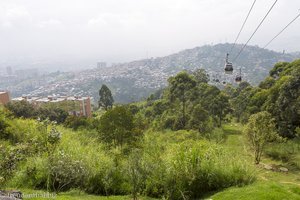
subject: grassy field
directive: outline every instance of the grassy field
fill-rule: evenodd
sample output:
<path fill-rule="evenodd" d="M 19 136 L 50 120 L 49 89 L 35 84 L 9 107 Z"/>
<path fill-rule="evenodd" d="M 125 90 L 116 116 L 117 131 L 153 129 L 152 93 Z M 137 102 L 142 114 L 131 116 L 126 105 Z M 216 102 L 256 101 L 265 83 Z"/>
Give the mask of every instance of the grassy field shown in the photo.
<path fill-rule="evenodd" d="M 273 160 L 267 157 L 262 157 L 262 163 L 270 165 L 273 164 L 285 166 L 290 170 L 286 173 L 267 170 L 261 167 L 257 166 L 257 180 L 253 184 L 242 187 L 231 187 L 207 196 L 206 199 L 221 200 L 230 200 L 234 199 L 245 200 L 265 199 L 267 200 L 300 199 L 300 171 L 290 168 L 287 164 L 277 160 Z M 245 162 L 253 163 L 253 159 L 251 151 L 248 148 L 242 134 L 243 127 L 241 125 L 232 123 L 224 125 L 223 129 L 226 135 L 226 139 L 220 144 L 232 151 L 240 153 L 240 156 L 244 158 Z M 89 195 L 79 191 L 70 191 L 65 193 L 61 193 L 55 196 L 55 199 L 62 200 L 75 200 L 79 199 L 96 200 L 120 200 L 133 199 L 129 196 L 118 196 L 102 197 L 93 195 Z M 25 194 L 43 194 L 43 191 L 28 190 L 20 190 Z M 46 199 L 48 198 L 35 197 L 37 198 L 23 198 L 26 199 L 30 199 L 35 200 Z M 151 200 L 151 198 L 141 197 L 140 200 Z"/>

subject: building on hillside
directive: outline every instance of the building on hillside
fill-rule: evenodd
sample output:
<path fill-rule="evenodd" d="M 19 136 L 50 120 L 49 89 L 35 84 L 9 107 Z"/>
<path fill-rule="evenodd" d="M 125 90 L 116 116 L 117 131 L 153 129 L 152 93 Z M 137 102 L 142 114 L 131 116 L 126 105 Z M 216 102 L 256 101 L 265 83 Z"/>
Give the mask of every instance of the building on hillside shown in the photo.
<path fill-rule="evenodd" d="M 105 62 L 97 62 L 97 68 L 100 69 L 107 67 L 107 63 Z"/>
<path fill-rule="evenodd" d="M 90 97 L 70 96 L 57 96 L 39 97 L 23 96 L 16 98 L 12 99 L 12 101 L 26 101 L 32 104 L 37 107 L 44 106 L 51 106 L 58 107 L 68 112 L 70 114 L 68 115 L 80 116 L 91 117 L 92 113 L 91 110 L 91 99 Z"/>
<path fill-rule="evenodd" d="M 10 95 L 8 91 L 0 91 L 0 106 L 2 104 L 3 105 L 7 104 L 10 100 Z"/>

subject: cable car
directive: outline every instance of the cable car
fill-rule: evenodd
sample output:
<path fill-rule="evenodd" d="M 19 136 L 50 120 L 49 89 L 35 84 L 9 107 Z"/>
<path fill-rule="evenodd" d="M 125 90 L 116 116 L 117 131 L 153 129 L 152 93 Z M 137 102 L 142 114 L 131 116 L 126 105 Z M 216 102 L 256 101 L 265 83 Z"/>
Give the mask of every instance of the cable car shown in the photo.
<path fill-rule="evenodd" d="M 225 65 L 224 69 L 226 74 L 232 74 L 233 72 L 233 64 L 232 63 L 228 61 L 229 54 L 227 52 L 226 57 Z"/>
<path fill-rule="evenodd" d="M 239 74 L 236 76 L 235 81 L 235 82 L 240 83 L 242 81 L 241 68 L 239 70 Z"/>

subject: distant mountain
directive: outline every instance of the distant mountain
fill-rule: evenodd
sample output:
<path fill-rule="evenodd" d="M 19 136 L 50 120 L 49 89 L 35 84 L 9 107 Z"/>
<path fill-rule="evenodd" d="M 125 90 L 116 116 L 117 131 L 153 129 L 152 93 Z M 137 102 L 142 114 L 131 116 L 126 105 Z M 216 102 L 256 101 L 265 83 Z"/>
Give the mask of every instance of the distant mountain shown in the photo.
<path fill-rule="evenodd" d="M 193 70 L 197 68 L 205 68 L 209 74 L 213 76 L 218 76 L 222 79 L 233 80 L 223 74 L 223 71 L 226 53 L 231 49 L 232 44 L 219 44 L 212 46 L 208 45 L 185 50 L 178 53 L 163 57 L 152 59 L 148 59 L 126 63 L 119 65 L 119 68 L 141 69 L 145 71 L 153 72 L 153 71 L 162 73 L 163 77 L 168 77 L 175 74 L 179 71 L 184 70 Z M 237 60 L 233 63 L 236 69 L 242 68 L 242 72 L 244 75 L 246 80 L 255 85 L 256 85 L 262 80 L 263 80 L 275 63 L 281 61 L 285 61 L 289 62 L 300 57 L 299 53 L 288 54 L 281 52 L 270 51 L 270 50 L 260 48 L 257 46 L 247 46 Z M 242 47 L 242 45 L 236 45 L 236 46 L 230 56 L 231 60 L 235 56 Z M 235 71 L 237 74 L 238 70 Z"/>
<path fill-rule="evenodd" d="M 55 94 L 66 95 L 70 94 L 87 95 L 93 96 L 96 100 L 98 97 L 98 91 L 102 84 L 104 83 L 111 87 L 117 102 L 126 102 L 135 101 L 147 96 L 151 93 L 161 88 L 166 86 L 168 77 L 172 76 L 183 70 L 193 70 L 199 68 L 204 68 L 212 79 L 219 79 L 221 83 L 216 83 L 212 81 L 212 84 L 233 83 L 235 76 L 241 67 L 242 71 L 243 79 L 255 85 L 256 85 L 266 77 L 270 69 L 279 61 L 285 61 L 289 62 L 300 57 L 300 53 L 288 53 L 271 51 L 266 49 L 259 48 L 258 46 L 247 46 L 234 64 L 234 75 L 225 75 L 223 71 L 226 53 L 231 50 L 232 44 L 225 44 L 207 45 L 190 49 L 184 50 L 178 53 L 163 57 L 139 60 L 127 63 L 116 64 L 112 66 L 98 69 L 86 70 L 79 72 L 64 72 L 58 73 L 55 77 L 52 73 L 50 78 L 44 77 L 41 79 L 49 81 L 39 81 L 39 85 L 29 91 L 23 92 L 20 88 L 20 84 L 18 84 L 19 94 L 28 93 L 32 95 L 44 95 Z M 235 46 L 229 58 L 232 60 L 243 46 L 240 44 Z"/>

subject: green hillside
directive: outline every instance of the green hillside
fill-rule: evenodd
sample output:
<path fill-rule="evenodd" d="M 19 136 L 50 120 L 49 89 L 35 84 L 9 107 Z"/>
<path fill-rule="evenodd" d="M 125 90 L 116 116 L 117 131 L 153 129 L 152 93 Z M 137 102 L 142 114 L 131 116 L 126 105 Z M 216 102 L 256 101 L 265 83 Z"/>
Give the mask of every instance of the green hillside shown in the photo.
<path fill-rule="evenodd" d="M 33 199 L 29 195 L 36 195 L 35 199 L 44 199 L 40 196 L 48 192 L 60 200 L 71 199 L 146 199 L 269 199 L 300 199 L 300 63 L 300 59 L 289 63 L 278 63 L 271 69 L 268 77 L 257 86 L 252 86 L 246 82 L 241 82 L 237 88 L 228 85 L 222 90 L 215 86 L 208 84 L 209 79 L 203 69 L 192 73 L 183 71 L 168 79 L 168 86 L 163 90 L 151 95 L 146 101 L 123 105 L 106 106 L 112 103 L 108 91 L 102 96 L 101 108 L 95 111 L 92 118 L 74 117 L 63 118 L 58 110 L 48 110 L 52 122 L 44 116 L 37 121 L 40 111 L 28 104 L 23 105 L 12 103 L 0 109 L 0 187 L 7 191 L 16 190 L 22 191 L 25 199 Z"/>

